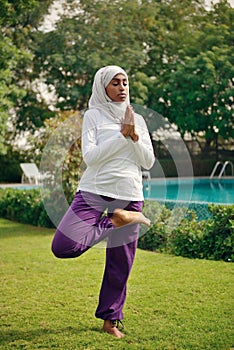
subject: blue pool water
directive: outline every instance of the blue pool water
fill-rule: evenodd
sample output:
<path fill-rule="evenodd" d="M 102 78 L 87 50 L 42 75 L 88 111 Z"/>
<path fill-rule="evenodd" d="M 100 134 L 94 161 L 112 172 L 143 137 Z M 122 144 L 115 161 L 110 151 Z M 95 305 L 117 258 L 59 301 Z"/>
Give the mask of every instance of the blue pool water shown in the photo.
<path fill-rule="evenodd" d="M 0 183 L 0 188 L 4 189 L 8 189 L 10 188 L 20 190 L 26 190 L 37 189 L 41 187 L 39 185 L 29 184 L 9 184 L 5 185 L 3 184 L 1 185 Z"/>
<path fill-rule="evenodd" d="M 177 201 L 186 202 L 205 203 L 228 204 L 234 204 L 234 179 L 214 179 L 191 178 L 187 179 L 156 179 L 148 181 L 144 181 L 143 188 L 145 199 L 152 199 L 166 202 L 167 201 Z"/>

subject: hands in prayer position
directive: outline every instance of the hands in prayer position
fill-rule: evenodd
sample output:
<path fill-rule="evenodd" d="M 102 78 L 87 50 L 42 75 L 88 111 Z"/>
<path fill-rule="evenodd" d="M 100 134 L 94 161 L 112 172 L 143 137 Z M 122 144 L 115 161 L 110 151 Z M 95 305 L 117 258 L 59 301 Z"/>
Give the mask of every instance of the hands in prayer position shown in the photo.
<path fill-rule="evenodd" d="M 124 137 L 130 136 L 133 141 L 133 142 L 137 142 L 139 139 L 139 137 L 135 130 L 134 112 L 131 105 L 128 105 L 125 113 L 121 128 L 121 132 Z"/>

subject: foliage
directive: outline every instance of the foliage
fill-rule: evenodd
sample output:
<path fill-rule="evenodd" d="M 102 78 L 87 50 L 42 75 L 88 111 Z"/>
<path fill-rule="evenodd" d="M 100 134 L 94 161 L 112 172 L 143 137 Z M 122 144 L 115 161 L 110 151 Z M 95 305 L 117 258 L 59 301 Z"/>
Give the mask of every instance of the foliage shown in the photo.
<path fill-rule="evenodd" d="M 47 11 L 49 6 L 53 0 L 47 0 L 42 2 L 37 0 L 13 1 L 1 0 L 0 5 L 1 9 L 0 14 L 0 154 L 6 154 L 8 146 L 4 143 L 7 136 L 7 130 L 9 127 L 9 121 L 13 122 L 17 129 L 22 127 L 20 119 L 11 118 L 12 114 L 17 115 L 20 108 L 22 109 L 22 100 L 25 107 L 25 96 L 30 93 L 32 94 L 32 79 L 31 79 L 33 51 L 32 50 L 32 34 L 35 30 L 40 22 L 43 16 Z M 40 121 L 40 126 L 43 124 Z M 41 107 L 39 114 L 42 109 Z M 35 95 L 35 90 L 33 93 Z M 37 117 L 38 119 L 38 110 Z"/>
<path fill-rule="evenodd" d="M 29 131 L 32 135 L 37 133 L 40 128 L 44 126 L 44 122 L 49 118 L 54 117 L 56 113 L 48 108 L 48 104 L 46 102 L 44 98 L 38 99 L 38 91 L 32 87 L 28 88 L 24 96 L 18 101 L 17 110 L 17 119 L 15 122 L 13 119 L 13 123 L 17 128 L 17 132 L 19 133 L 22 131 Z"/>
<path fill-rule="evenodd" d="M 0 18 L 0 25 L 4 28 L 11 28 L 14 30 L 22 28 L 26 28 L 28 26 L 32 26 L 37 27 L 41 21 L 43 16 L 47 11 L 49 5 L 54 1 L 48 0 L 44 0 L 43 2 L 36 0 L 20 0 L 14 1 L 4 0 L 0 0 L 1 9 Z"/>
<path fill-rule="evenodd" d="M 190 8 L 174 1 L 174 5 L 167 9 L 162 19 L 166 24 L 161 43 L 163 47 L 160 53 L 164 55 L 164 61 L 163 70 L 158 71 L 159 75 L 155 77 L 154 96 L 150 97 L 152 106 L 157 109 L 173 123 L 177 125 L 183 136 L 188 131 L 199 142 L 198 134 L 203 131 L 207 146 L 217 147 L 219 137 L 221 141 L 234 137 L 232 125 L 233 121 L 232 107 L 233 103 L 232 91 L 233 87 L 233 49 L 232 40 L 234 11 L 226 1 L 221 1 L 213 7 L 211 11 L 202 11 L 202 7 L 188 13 Z M 150 51 L 152 75 L 158 66 L 154 55 L 156 44 L 152 42 L 152 53 Z M 155 100 L 155 95 L 160 98 Z M 190 6 L 195 5 L 190 2 Z"/>
<path fill-rule="evenodd" d="M 172 254 L 193 258 L 203 258 L 217 260 L 234 261 L 234 206 L 226 206 L 210 205 L 209 209 L 212 214 L 212 218 L 197 223 L 195 215 L 183 220 L 179 226 L 173 231 L 169 240 L 169 249 Z"/>
<path fill-rule="evenodd" d="M 69 203 L 72 200 L 76 191 L 78 183 L 84 169 L 81 148 L 81 134 L 82 120 L 79 112 L 73 111 L 64 111 L 57 114 L 54 118 L 45 120 L 44 127 L 39 133 L 31 138 L 29 144 L 31 145 L 29 152 L 34 155 L 34 160 L 39 166 L 41 170 L 49 172 L 56 179 L 50 184 L 45 181 L 44 186 L 51 189 L 52 192 L 56 191 L 55 186 L 58 186 L 57 174 L 61 172 L 62 176 L 62 189 Z"/>
<path fill-rule="evenodd" d="M 36 226 L 53 227 L 53 225 L 50 220 L 45 211 L 41 198 L 39 190 L 23 190 L 9 189 L 5 189 L 0 191 L 0 216 L 23 223 L 29 223 Z"/>
<path fill-rule="evenodd" d="M 184 64 L 178 67 L 176 71 L 172 73 L 168 85 L 164 87 L 170 97 L 170 105 L 168 108 L 168 116 L 170 121 L 175 123 L 179 126 L 179 130 L 183 136 L 187 130 L 195 137 L 202 131 L 205 135 L 208 147 L 213 142 L 217 142 L 218 135 L 225 139 L 234 138 L 234 133 L 231 126 L 233 122 L 231 110 L 232 100 L 232 93 L 233 87 L 230 78 L 230 72 L 234 73 L 233 68 L 233 62 L 227 57 L 233 57 L 230 48 L 216 48 L 207 52 L 202 52 L 193 58 L 186 58 Z M 166 95 L 163 100 L 166 100 Z"/>
<path fill-rule="evenodd" d="M 198 222 L 194 213 L 190 212 L 188 216 L 181 221 L 180 225 L 171 232 L 168 243 L 168 250 L 173 254 L 180 256 L 191 258 L 203 258 L 202 249 L 202 244 L 204 243 L 203 238 L 203 231 L 206 225 L 206 221 L 202 221 Z M 207 222 L 208 224 L 208 219 Z"/>
<path fill-rule="evenodd" d="M 147 233 L 141 228 L 138 247 L 147 250 L 162 252 L 166 252 L 175 255 L 191 258 L 210 259 L 215 260 L 234 261 L 234 206 L 222 206 L 210 205 L 209 208 L 213 216 L 209 219 L 201 221 L 197 221 L 195 214 L 191 211 L 185 214 L 182 209 L 170 210 L 153 201 L 146 201 L 143 211 L 145 215 L 151 219 L 152 224 Z M 6 218 L 24 223 L 29 223 L 36 226 L 52 227 L 54 226 L 50 220 L 44 206 L 39 190 L 26 190 L 6 189 L 0 191 L 0 217 L 6 217 Z M 47 201 L 47 207 L 52 206 L 61 217 L 63 214 L 63 209 L 59 206 L 60 198 L 60 193 L 54 192 Z"/>
<path fill-rule="evenodd" d="M 187 0 L 185 4 L 176 0 L 156 2 L 149 1 L 123 0 L 115 2 L 108 0 L 97 2 L 89 0 L 76 2 L 71 0 L 65 3 L 64 14 L 54 30 L 48 33 L 35 33 L 35 50 L 34 71 L 39 75 L 43 75 L 47 86 L 55 88 L 57 99 L 56 107 L 60 109 L 83 109 L 87 104 L 94 72 L 101 66 L 109 64 L 117 64 L 123 66 L 130 76 L 132 101 L 147 106 L 160 112 L 172 123 L 176 123 L 183 136 L 188 131 L 199 141 L 198 135 L 203 131 L 207 146 L 217 147 L 218 137 L 222 140 L 233 138 L 232 123 L 232 107 L 233 48 L 232 43 L 233 21 L 233 10 L 226 0 L 220 2 L 207 11 L 203 1 Z"/>
<path fill-rule="evenodd" d="M 13 45 L 11 40 L 8 38 L 3 36 L 0 31 L 0 154 L 5 154 L 7 151 L 7 147 L 5 143 L 5 138 L 7 134 L 7 122 L 9 119 L 9 112 L 14 105 L 14 103 L 17 99 L 21 99 L 25 93 L 24 89 L 14 83 L 16 71 L 18 66 L 19 62 L 26 62 L 29 58 L 29 54 L 24 51 L 21 51 Z"/>
<path fill-rule="evenodd" d="M 146 234 L 145 235 L 141 226 L 140 237 L 138 244 L 138 247 L 144 249 L 154 251 L 161 251 L 165 250 L 167 244 L 168 234 L 168 228 L 165 224 L 171 216 L 171 211 L 164 206 L 162 206 L 158 203 L 154 201 L 145 201 L 144 208 L 143 210 L 145 214 L 151 221 L 151 225 Z"/>
<path fill-rule="evenodd" d="M 86 108 L 91 89 L 91 85 L 95 71 L 103 65 L 117 64 L 126 69 L 130 77 L 132 102 L 143 105 L 158 111 L 168 118 L 171 123 L 176 123 L 182 135 L 189 131 L 202 148 L 199 137 L 202 133 L 206 140 L 206 147 L 217 147 L 218 143 L 233 138 L 232 96 L 231 91 L 233 87 L 233 10 L 226 0 L 221 0 L 208 11 L 203 0 L 187 0 L 183 2 L 176 0 L 151 1 L 123 0 L 116 1 L 104 0 L 100 1 L 84 0 L 79 1 L 71 0 L 64 2 L 64 11 L 54 30 L 44 33 L 40 26 L 52 0 L 41 1 L 33 0 L 12 2 L 1 0 L 0 29 L 0 82 L 0 109 L 1 113 L 0 134 L 0 152 L 6 152 L 4 141 L 7 122 L 10 115 L 14 115 L 12 121 L 17 133 L 27 130 L 34 134 L 43 125 L 45 120 L 55 116 L 55 111 L 80 110 Z M 53 101 L 46 99 L 40 88 L 43 82 L 45 91 L 53 92 Z"/>
<path fill-rule="evenodd" d="M 56 107 L 62 109 L 67 109 L 80 110 L 86 107 L 88 98 L 90 95 L 92 82 L 95 71 L 102 66 L 110 64 L 115 64 L 123 66 L 130 73 L 135 73 L 139 71 L 141 66 L 145 64 L 145 59 L 144 45 L 147 41 L 147 23 L 152 21 L 154 15 L 149 4 L 145 3 L 139 4 L 136 0 L 126 1 L 114 1 L 107 0 L 98 2 L 98 1 L 85 0 L 78 3 L 75 1 L 68 1 L 66 5 L 68 7 L 64 15 L 58 23 L 55 31 L 43 34 L 39 33 L 35 38 L 38 44 L 35 50 L 35 71 L 42 73 L 48 86 L 52 85 L 56 89 L 57 99 Z M 142 101 L 145 101 L 147 92 L 145 85 L 145 81 L 150 79 L 146 76 L 142 74 L 138 76 L 140 86 L 139 97 Z M 69 17 L 67 13 L 74 13 Z M 133 88 L 137 92 L 137 86 Z"/>
<path fill-rule="evenodd" d="M 209 209 L 213 216 L 213 220 L 209 220 L 206 225 L 203 237 L 204 242 L 202 246 L 202 252 L 204 257 L 209 259 L 230 261 L 234 261 L 234 206 L 222 206 L 210 205 Z"/>
<path fill-rule="evenodd" d="M 174 212 L 159 206 L 156 202 L 146 201 L 143 213 L 151 219 L 152 224 L 147 233 L 139 238 L 139 247 L 144 249 L 156 251 L 164 251 L 176 255 L 191 258 L 200 258 L 229 261 L 234 261 L 234 206 L 210 205 L 208 210 L 212 213 L 212 218 L 202 221 L 198 221 L 194 212 L 190 211 L 185 214 L 181 211 Z"/>

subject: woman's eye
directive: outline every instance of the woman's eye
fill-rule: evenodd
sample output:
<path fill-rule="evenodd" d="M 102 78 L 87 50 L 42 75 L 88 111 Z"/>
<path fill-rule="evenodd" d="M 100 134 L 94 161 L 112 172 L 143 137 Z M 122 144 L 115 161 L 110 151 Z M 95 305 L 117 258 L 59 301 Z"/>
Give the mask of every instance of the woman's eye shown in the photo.
<path fill-rule="evenodd" d="M 118 82 L 115 82 L 114 81 L 113 86 L 117 86 L 121 83 Z M 127 82 L 123 82 L 123 86 L 127 86 L 128 85 Z"/>

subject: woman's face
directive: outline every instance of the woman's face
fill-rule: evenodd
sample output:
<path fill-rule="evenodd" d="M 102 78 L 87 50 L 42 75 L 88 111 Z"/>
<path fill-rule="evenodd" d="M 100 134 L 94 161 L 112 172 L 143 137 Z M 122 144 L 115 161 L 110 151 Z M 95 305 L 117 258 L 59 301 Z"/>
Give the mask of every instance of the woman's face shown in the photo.
<path fill-rule="evenodd" d="M 126 77 L 122 74 L 121 73 L 114 76 L 114 77 L 107 86 L 106 88 L 106 92 L 109 98 L 114 102 L 124 102 L 126 99 L 128 95 L 129 91 L 129 89 Z"/>

